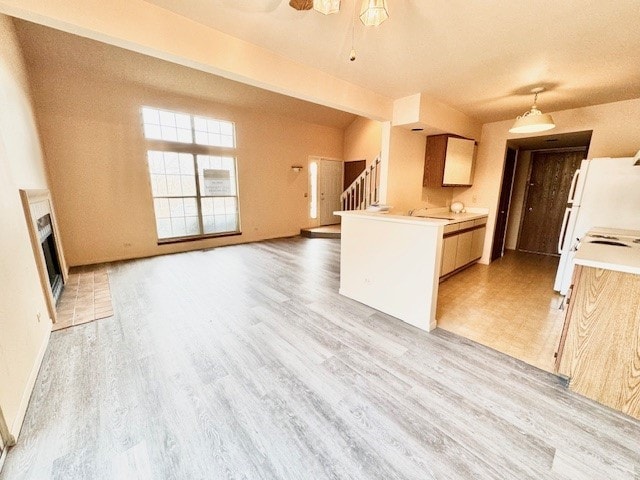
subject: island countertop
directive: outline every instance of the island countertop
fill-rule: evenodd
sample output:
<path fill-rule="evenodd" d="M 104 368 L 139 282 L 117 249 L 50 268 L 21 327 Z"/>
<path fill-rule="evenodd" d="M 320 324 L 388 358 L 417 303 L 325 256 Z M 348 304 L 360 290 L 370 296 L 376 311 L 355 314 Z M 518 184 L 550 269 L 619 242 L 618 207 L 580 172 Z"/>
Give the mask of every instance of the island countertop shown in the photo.
<path fill-rule="evenodd" d="M 412 215 L 403 215 L 392 212 L 377 212 L 364 210 L 344 211 L 338 211 L 334 212 L 335 215 L 344 216 L 370 217 L 382 221 L 401 223 L 411 223 L 423 225 L 443 226 L 487 217 L 489 211 L 485 209 L 479 209 L 462 213 L 454 213 L 447 210 L 435 209 L 437 210 L 422 210 L 418 211 Z"/>

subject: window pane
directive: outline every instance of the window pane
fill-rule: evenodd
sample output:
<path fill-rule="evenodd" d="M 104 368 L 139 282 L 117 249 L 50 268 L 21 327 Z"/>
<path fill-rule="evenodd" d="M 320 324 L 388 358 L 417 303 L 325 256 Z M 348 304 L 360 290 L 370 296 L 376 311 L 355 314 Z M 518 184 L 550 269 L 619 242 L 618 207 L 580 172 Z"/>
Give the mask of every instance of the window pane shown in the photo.
<path fill-rule="evenodd" d="M 185 221 L 184 217 L 180 217 L 174 218 L 172 216 L 171 221 L 172 237 L 186 236 L 186 228 Z"/>
<path fill-rule="evenodd" d="M 184 208 L 184 199 L 180 198 L 170 198 L 169 203 L 170 213 L 171 217 L 184 217 L 185 213 Z"/>
<path fill-rule="evenodd" d="M 233 147 L 235 144 L 235 135 L 233 123 L 214 119 L 208 119 L 201 117 L 194 117 L 194 125 L 196 144 L 225 147 Z"/>
<path fill-rule="evenodd" d="M 200 233 L 200 229 L 197 217 L 186 217 L 185 221 L 186 225 L 186 235 L 197 235 Z"/>
<path fill-rule="evenodd" d="M 152 192 L 154 197 L 164 197 L 168 196 L 173 197 L 196 196 L 196 186 L 193 159 L 193 155 L 183 153 L 152 151 L 148 151 L 149 168 L 151 180 Z"/>
<path fill-rule="evenodd" d="M 192 143 L 191 130 L 181 129 L 177 129 L 177 141 L 181 143 Z"/>
<path fill-rule="evenodd" d="M 194 175 L 194 163 L 192 154 L 188 154 L 180 153 L 179 156 L 179 163 L 180 173 L 184 175 Z"/>
<path fill-rule="evenodd" d="M 189 115 L 147 107 L 142 107 L 142 116 L 145 138 L 156 140 L 160 140 L 184 143 L 193 143 L 191 124 L 191 116 Z"/>
<path fill-rule="evenodd" d="M 162 138 L 161 130 L 159 125 L 144 124 L 144 130 L 145 136 L 148 140 L 149 139 L 161 140 Z"/>
<path fill-rule="evenodd" d="M 166 218 L 170 217 L 169 199 L 163 198 L 155 198 L 154 201 L 154 206 L 156 218 Z"/>
<path fill-rule="evenodd" d="M 165 238 L 169 238 L 173 236 L 172 232 L 171 223 L 171 218 L 156 218 L 157 230 L 158 238 L 162 239 Z"/>
<path fill-rule="evenodd" d="M 191 116 L 189 115 L 181 114 L 177 114 L 175 115 L 176 125 L 177 127 L 182 129 L 186 129 L 190 131 L 191 131 Z"/>
<path fill-rule="evenodd" d="M 204 155 L 197 155 L 197 162 L 201 196 L 237 196 L 237 184 L 235 166 L 235 159 L 232 157 L 224 157 Z"/>
<path fill-rule="evenodd" d="M 202 215 L 204 216 L 209 215 L 213 215 L 214 211 L 213 207 L 213 203 L 214 199 L 212 198 L 202 198 L 201 201 L 201 207 Z"/>
<path fill-rule="evenodd" d="M 158 109 L 154 109 L 147 107 L 142 107 L 143 121 L 144 124 L 151 124 L 158 125 L 160 124 L 159 113 Z"/>
<path fill-rule="evenodd" d="M 159 111 L 160 121 L 160 125 L 165 126 L 175 127 L 176 125 L 175 114 L 171 112 L 165 111 Z"/>

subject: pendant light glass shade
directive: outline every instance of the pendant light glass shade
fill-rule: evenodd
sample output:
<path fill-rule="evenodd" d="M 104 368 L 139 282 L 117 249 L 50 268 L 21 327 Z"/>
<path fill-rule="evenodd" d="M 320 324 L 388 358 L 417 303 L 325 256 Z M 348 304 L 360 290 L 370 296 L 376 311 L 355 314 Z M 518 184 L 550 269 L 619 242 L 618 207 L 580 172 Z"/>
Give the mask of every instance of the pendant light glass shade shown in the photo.
<path fill-rule="evenodd" d="M 326 15 L 338 13 L 340 9 L 340 0 L 313 0 L 313 8 L 317 11 Z"/>
<path fill-rule="evenodd" d="M 555 124 L 550 114 L 543 114 L 537 107 L 537 99 L 538 95 L 544 88 L 536 88 L 531 91 L 535 94 L 534 103 L 530 111 L 525 112 L 522 116 L 518 116 L 514 124 L 509 130 L 510 133 L 533 133 L 545 131 L 555 128 Z"/>
<path fill-rule="evenodd" d="M 365 26 L 377 26 L 389 18 L 387 7 L 386 0 L 363 0 L 360 15 L 360 19 Z"/>

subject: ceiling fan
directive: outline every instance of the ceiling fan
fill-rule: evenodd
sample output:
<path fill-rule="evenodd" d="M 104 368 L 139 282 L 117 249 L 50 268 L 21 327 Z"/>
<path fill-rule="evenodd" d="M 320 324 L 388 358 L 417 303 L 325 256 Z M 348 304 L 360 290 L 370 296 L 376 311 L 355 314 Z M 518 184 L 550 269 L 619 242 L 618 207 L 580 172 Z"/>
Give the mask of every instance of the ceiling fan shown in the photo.
<path fill-rule="evenodd" d="M 313 0 L 290 0 L 289 5 L 293 8 L 300 11 L 305 10 L 310 10 L 313 6 Z"/>

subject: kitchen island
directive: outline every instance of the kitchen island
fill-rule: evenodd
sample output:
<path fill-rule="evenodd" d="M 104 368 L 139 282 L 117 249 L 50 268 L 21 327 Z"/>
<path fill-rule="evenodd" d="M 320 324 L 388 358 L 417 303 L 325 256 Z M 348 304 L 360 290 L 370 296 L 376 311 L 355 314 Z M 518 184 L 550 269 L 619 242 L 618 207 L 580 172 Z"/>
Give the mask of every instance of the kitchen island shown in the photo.
<path fill-rule="evenodd" d="M 430 331 L 436 327 L 436 309 L 442 254 L 444 227 L 454 223 L 486 217 L 486 213 L 440 214 L 441 218 L 430 218 L 359 211 L 334 212 L 341 217 L 341 257 L 340 294 L 358 301 L 397 318 L 425 331 Z"/>

